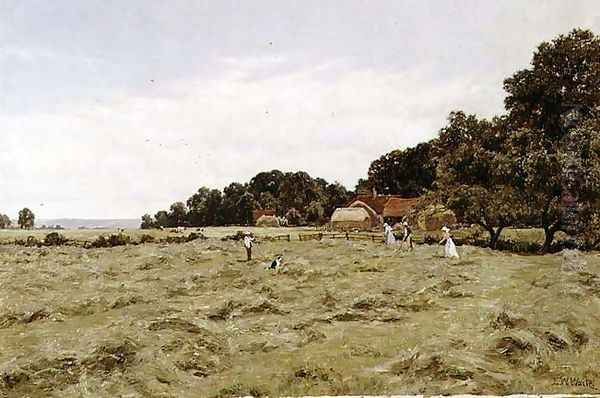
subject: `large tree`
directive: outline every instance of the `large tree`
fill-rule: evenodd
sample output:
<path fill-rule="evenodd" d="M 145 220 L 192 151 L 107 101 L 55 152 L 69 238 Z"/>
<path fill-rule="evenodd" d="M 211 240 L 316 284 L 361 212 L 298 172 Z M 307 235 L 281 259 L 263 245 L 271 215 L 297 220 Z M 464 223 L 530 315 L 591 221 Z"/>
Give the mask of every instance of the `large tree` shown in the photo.
<path fill-rule="evenodd" d="M 22 229 L 29 229 L 33 228 L 35 221 L 35 216 L 33 212 L 29 209 L 27 208 L 23 208 L 20 212 L 19 210 L 18 221 L 19 227 Z"/>
<path fill-rule="evenodd" d="M 170 227 L 176 227 L 186 225 L 187 211 L 186 205 L 182 202 L 175 202 L 170 206 L 170 210 L 168 214 L 169 224 Z"/>
<path fill-rule="evenodd" d="M 371 163 L 368 173 L 369 185 L 377 190 L 378 193 L 387 194 L 395 194 L 410 197 L 418 197 L 430 190 L 435 179 L 435 171 L 436 165 L 431 152 L 432 147 L 431 143 L 421 143 L 415 147 L 402 150 L 395 150 L 382 156 Z"/>
<path fill-rule="evenodd" d="M 164 210 L 161 210 L 156 213 L 154 217 L 155 221 L 157 227 L 168 227 L 169 225 L 169 216 L 168 212 Z"/>
<path fill-rule="evenodd" d="M 285 173 L 283 181 L 281 185 L 279 197 L 284 211 L 287 212 L 289 209 L 294 208 L 303 213 L 310 203 L 314 201 L 323 201 L 324 197 L 324 193 L 322 189 L 322 184 L 313 179 L 307 172 L 299 171 L 294 173 Z"/>
<path fill-rule="evenodd" d="M 526 195 L 531 215 L 545 231 L 544 250 L 548 250 L 557 231 L 562 229 L 576 235 L 580 230 L 570 215 L 572 210 L 592 206 L 588 187 L 583 185 L 573 186 L 570 175 L 576 175 L 585 180 L 589 175 L 582 168 L 586 162 L 581 147 L 587 147 L 592 136 L 582 131 L 594 131 L 593 121 L 598 118 L 600 106 L 600 39 L 590 31 L 577 29 L 552 41 L 540 44 L 532 59 L 531 67 L 517 72 L 503 83 L 508 94 L 505 100 L 505 105 L 509 115 L 509 125 L 515 133 L 509 138 L 515 165 L 515 181 L 521 185 L 521 189 Z"/>
<path fill-rule="evenodd" d="M 279 195 L 280 186 L 283 181 L 284 177 L 284 173 L 278 170 L 272 170 L 259 173 L 251 179 L 248 185 L 248 190 L 253 194 L 255 198 L 266 192 L 270 193 L 273 197 L 277 198 Z"/>
<path fill-rule="evenodd" d="M 241 198 L 247 191 L 247 187 L 245 185 L 238 183 L 232 183 L 223 189 L 223 198 L 221 207 L 222 211 L 223 222 L 228 225 L 233 225 L 242 223 L 243 215 L 241 214 L 238 206 Z"/>
<path fill-rule="evenodd" d="M 490 233 L 489 247 L 495 248 L 502 231 L 506 227 L 513 225 L 524 218 L 527 210 L 523 203 L 522 194 L 513 183 L 511 158 L 505 155 L 506 138 L 508 133 L 505 120 L 498 118 L 491 121 L 480 119 L 473 115 L 467 115 L 462 112 L 454 112 L 450 114 L 448 125 L 440 131 L 435 150 L 438 159 L 437 182 L 441 195 L 446 201 L 448 207 L 454 211 L 461 220 L 479 225 Z"/>

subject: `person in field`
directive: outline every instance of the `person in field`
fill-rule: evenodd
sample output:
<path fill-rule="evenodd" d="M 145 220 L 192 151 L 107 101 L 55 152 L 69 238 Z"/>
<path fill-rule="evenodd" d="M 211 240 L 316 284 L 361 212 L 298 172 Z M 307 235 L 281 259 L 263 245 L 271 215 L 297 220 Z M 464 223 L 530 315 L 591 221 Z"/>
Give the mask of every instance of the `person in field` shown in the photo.
<path fill-rule="evenodd" d="M 404 228 L 404 232 L 403 241 L 406 246 L 409 250 L 413 250 L 414 246 L 412 238 L 412 230 L 409 225 L 407 221 L 404 221 L 403 224 Z"/>
<path fill-rule="evenodd" d="M 247 256 L 247 261 L 250 261 L 252 258 L 252 248 L 254 244 L 255 239 L 251 236 L 250 232 L 245 232 L 243 240 L 243 244 L 245 248 Z"/>
<path fill-rule="evenodd" d="M 388 245 L 394 245 L 396 244 L 396 240 L 394 235 L 391 226 L 386 223 L 385 222 L 383 226 L 384 228 L 384 236 L 385 244 Z"/>
<path fill-rule="evenodd" d="M 450 234 L 450 230 L 448 227 L 444 226 L 442 230 L 444 234 L 442 240 L 438 243 L 441 244 L 445 242 L 445 257 L 450 258 L 459 258 L 458 251 L 457 253 L 456 247 L 452 239 Z"/>

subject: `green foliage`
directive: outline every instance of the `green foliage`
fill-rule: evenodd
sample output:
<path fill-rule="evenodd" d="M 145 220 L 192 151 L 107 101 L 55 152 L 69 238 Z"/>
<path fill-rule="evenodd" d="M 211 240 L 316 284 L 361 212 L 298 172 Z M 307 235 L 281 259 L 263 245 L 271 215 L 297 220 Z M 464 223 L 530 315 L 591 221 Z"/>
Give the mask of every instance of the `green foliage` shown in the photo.
<path fill-rule="evenodd" d="M 12 222 L 8 216 L 4 214 L 0 214 L 0 229 L 5 229 L 10 227 L 12 223 Z"/>
<path fill-rule="evenodd" d="M 47 246 L 58 246 L 63 245 L 68 241 L 66 237 L 63 235 L 57 232 L 52 232 L 48 234 L 47 234 L 44 239 L 44 244 Z"/>
<path fill-rule="evenodd" d="M 31 210 L 27 208 L 23 208 L 19 213 L 18 220 L 19 227 L 22 229 L 29 229 L 33 228 L 35 219 L 35 215 L 34 214 Z"/>
<path fill-rule="evenodd" d="M 170 210 L 168 214 L 168 227 L 175 227 L 182 226 L 186 225 L 187 215 L 187 210 L 186 205 L 182 202 L 176 202 L 171 205 Z"/>
<path fill-rule="evenodd" d="M 285 217 L 287 220 L 289 225 L 293 226 L 297 226 L 304 225 L 305 221 L 302 215 L 299 211 L 294 208 L 290 208 L 285 215 Z"/>
<path fill-rule="evenodd" d="M 169 217 L 168 213 L 164 210 L 161 210 L 156 213 L 154 217 L 155 219 L 155 223 L 157 227 L 168 227 L 169 225 Z"/>
<path fill-rule="evenodd" d="M 408 148 L 404 150 L 396 150 L 386 154 L 371 163 L 368 173 L 369 186 L 376 188 L 377 192 L 383 194 L 392 194 L 401 195 L 407 197 L 418 197 L 431 190 L 435 177 L 436 162 L 432 157 L 432 143 L 422 143 L 413 148 Z"/>
<path fill-rule="evenodd" d="M 313 224 L 320 225 L 324 223 L 325 211 L 323 205 L 318 201 L 312 201 L 306 209 L 306 221 Z"/>
<path fill-rule="evenodd" d="M 140 226 L 141 229 L 151 229 L 157 227 L 156 222 L 152 216 L 148 214 L 146 214 L 142 216 L 142 222 Z"/>

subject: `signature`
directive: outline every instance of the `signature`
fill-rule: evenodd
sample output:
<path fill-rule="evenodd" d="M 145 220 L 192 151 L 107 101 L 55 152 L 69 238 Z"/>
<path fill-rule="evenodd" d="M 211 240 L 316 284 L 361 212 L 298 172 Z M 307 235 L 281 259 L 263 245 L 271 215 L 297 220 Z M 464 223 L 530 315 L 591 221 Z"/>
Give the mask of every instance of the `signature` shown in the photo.
<path fill-rule="evenodd" d="M 585 378 L 573 377 L 566 377 L 562 376 L 555 379 L 553 384 L 556 385 L 569 386 L 586 387 L 596 389 L 593 381 L 589 379 Z"/>

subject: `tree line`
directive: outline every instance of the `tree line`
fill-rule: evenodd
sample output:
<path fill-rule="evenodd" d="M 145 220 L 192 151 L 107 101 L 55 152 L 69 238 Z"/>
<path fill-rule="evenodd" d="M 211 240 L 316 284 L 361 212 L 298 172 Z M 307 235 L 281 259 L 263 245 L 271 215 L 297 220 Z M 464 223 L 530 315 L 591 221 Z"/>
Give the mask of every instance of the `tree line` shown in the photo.
<path fill-rule="evenodd" d="M 31 210 L 27 208 L 23 208 L 23 209 L 19 211 L 17 225 L 18 223 L 19 228 L 24 229 L 30 229 L 34 227 L 35 219 L 35 215 Z M 4 214 L 0 214 L 0 229 L 6 229 L 12 227 L 12 221 L 8 215 Z"/>
<path fill-rule="evenodd" d="M 489 232 L 490 246 L 494 248 L 503 229 L 509 226 L 529 226 L 543 228 L 545 236 L 544 250 L 548 250 L 559 230 L 575 236 L 583 243 L 594 247 L 600 243 L 600 38 L 588 30 L 575 29 L 568 34 L 540 44 L 534 53 L 530 66 L 505 79 L 503 87 L 507 94 L 504 101 L 505 112 L 488 120 L 459 110 L 450 113 L 447 125 L 441 129 L 436 138 L 408 149 L 393 151 L 372 162 L 367 178 L 359 181 L 359 188 L 375 188 L 380 192 L 410 196 L 424 195 L 447 205 L 462 221 L 479 225 Z"/>
<path fill-rule="evenodd" d="M 257 209 L 273 209 L 278 216 L 286 218 L 291 225 L 318 224 L 323 223 L 327 217 L 337 207 L 344 206 L 353 195 L 339 182 L 329 183 L 324 178 L 314 178 L 304 171 L 290 172 L 283 172 L 278 169 L 259 173 L 245 183 L 231 183 L 222 190 L 202 187 L 185 201 L 173 203 L 168 210 L 160 210 L 155 215 L 145 214 L 142 218 L 141 229 L 161 227 L 194 226 L 248 225 L 253 223 L 253 211 Z"/>

